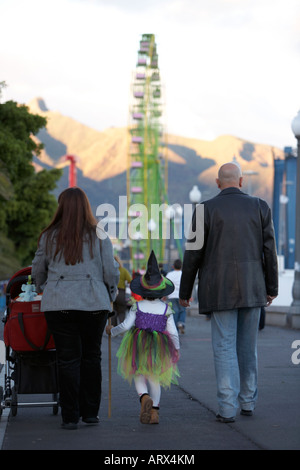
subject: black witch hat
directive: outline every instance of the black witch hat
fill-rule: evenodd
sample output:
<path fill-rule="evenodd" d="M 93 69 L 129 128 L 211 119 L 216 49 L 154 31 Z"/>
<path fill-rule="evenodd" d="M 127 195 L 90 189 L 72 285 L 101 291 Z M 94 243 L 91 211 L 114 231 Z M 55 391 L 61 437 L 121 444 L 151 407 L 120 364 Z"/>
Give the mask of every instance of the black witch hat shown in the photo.
<path fill-rule="evenodd" d="M 163 276 L 160 272 L 155 254 L 152 250 L 148 260 L 146 273 L 142 276 L 137 277 L 132 280 L 130 284 L 130 287 L 133 292 L 145 298 L 161 298 L 170 294 L 174 291 L 175 287 L 172 281 Z"/>

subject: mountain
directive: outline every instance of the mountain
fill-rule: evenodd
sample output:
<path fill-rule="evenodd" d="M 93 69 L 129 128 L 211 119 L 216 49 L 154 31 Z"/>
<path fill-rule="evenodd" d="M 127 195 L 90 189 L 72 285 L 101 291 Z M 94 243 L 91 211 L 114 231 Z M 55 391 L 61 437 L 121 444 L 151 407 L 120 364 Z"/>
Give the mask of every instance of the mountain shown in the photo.
<path fill-rule="evenodd" d="M 56 111 L 48 110 L 43 98 L 35 98 L 28 105 L 30 112 L 41 115 L 47 118 L 47 127 L 38 133 L 37 139 L 44 143 L 45 147 L 39 158 L 34 160 L 37 171 L 43 167 L 64 167 L 64 173 L 55 192 L 57 195 L 68 186 L 68 164 L 63 157 L 67 154 L 75 155 L 77 159 L 77 184 L 85 190 L 90 200 L 94 211 L 98 205 L 105 202 L 113 204 L 118 208 L 118 195 L 126 195 L 126 178 L 128 142 L 128 128 L 110 128 L 100 131 L 92 129 L 79 122 Z M 194 184 L 198 186 L 202 194 L 202 201 L 218 193 L 215 181 L 218 169 L 221 165 L 234 159 L 239 163 L 244 173 L 244 190 L 265 199 L 271 206 L 273 189 L 273 158 L 283 158 L 283 151 L 269 145 L 254 143 L 229 135 L 221 136 L 211 141 L 183 137 L 167 134 L 166 139 L 168 163 L 168 190 L 170 203 L 189 203 L 189 193 Z"/>

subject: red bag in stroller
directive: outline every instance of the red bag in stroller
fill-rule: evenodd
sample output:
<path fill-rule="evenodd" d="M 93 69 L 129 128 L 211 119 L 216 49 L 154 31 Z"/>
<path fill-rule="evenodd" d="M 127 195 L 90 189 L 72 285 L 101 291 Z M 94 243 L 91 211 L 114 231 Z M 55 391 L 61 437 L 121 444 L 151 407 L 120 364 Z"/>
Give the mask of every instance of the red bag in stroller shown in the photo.
<path fill-rule="evenodd" d="M 59 389 L 57 360 L 54 340 L 48 329 L 46 320 L 40 304 L 41 296 L 31 295 L 28 279 L 31 274 L 31 266 L 17 272 L 8 282 L 6 290 L 6 311 L 4 315 L 4 340 L 6 347 L 5 380 L 5 390 L 3 396 L 4 400 L 0 400 L 0 415 L 3 408 L 10 407 L 12 416 L 16 416 L 18 407 L 35 406 L 53 406 L 53 413 L 57 414 L 59 405 L 58 396 Z M 48 402 L 43 400 L 39 403 L 18 403 L 18 394 L 52 394 L 52 401 Z M 22 295 L 22 288 L 22 284 L 26 285 L 24 295 Z M 23 301 L 32 297 L 33 301 Z M 10 385 L 13 380 L 13 386 Z"/>
<path fill-rule="evenodd" d="M 56 349 L 53 338 L 49 331 L 44 314 L 41 310 L 40 305 L 40 299 L 28 302 L 18 301 L 18 296 L 21 291 L 21 286 L 26 283 L 31 272 L 31 267 L 23 269 L 15 274 L 10 280 L 7 286 L 6 294 L 7 312 L 6 320 L 4 328 L 4 341 L 6 346 L 10 346 L 15 352 L 34 351 L 42 351 L 52 349 Z"/>

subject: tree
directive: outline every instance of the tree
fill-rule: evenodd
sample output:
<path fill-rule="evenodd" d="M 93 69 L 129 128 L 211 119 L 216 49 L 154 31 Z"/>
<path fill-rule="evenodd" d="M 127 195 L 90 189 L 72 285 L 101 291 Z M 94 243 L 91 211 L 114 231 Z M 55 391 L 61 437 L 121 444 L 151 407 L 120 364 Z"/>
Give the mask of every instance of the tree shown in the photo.
<path fill-rule="evenodd" d="M 49 222 L 52 217 L 57 205 L 56 198 L 49 192 L 56 187 L 56 183 L 61 176 L 61 170 L 55 169 L 36 172 L 32 163 L 33 155 L 39 155 L 43 145 L 35 142 L 32 138 L 40 129 L 46 126 L 46 119 L 41 116 L 30 114 L 27 106 L 18 104 L 12 101 L 8 101 L 0 105 L 0 231 L 13 242 L 18 259 L 22 265 L 31 264 L 37 245 L 37 240 L 40 232 Z"/>

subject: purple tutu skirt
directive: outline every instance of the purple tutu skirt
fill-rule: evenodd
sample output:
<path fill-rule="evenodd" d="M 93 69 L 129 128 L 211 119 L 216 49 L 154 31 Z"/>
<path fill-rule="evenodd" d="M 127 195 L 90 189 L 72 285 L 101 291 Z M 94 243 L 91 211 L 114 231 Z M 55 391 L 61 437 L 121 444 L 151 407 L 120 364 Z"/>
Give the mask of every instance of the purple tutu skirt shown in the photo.
<path fill-rule="evenodd" d="M 118 360 L 118 373 L 131 384 L 133 377 L 141 374 L 146 377 L 150 376 L 158 381 L 165 388 L 170 387 L 171 383 L 178 384 L 179 371 L 177 365 L 178 357 L 172 341 L 168 332 L 160 332 L 141 329 L 134 327 L 126 332 L 123 338 L 117 354 Z"/>

